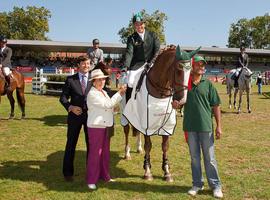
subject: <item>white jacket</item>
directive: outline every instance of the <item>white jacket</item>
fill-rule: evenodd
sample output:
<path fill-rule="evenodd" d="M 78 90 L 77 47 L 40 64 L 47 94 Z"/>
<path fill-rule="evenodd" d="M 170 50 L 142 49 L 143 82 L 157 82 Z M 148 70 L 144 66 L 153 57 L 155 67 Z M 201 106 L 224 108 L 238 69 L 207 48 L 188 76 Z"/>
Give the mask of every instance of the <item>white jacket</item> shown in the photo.
<path fill-rule="evenodd" d="M 87 122 L 87 126 L 93 128 L 102 128 L 109 127 L 113 125 L 113 107 L 118 103 L 121 101 L 122 97 L 118 91 L 111 99 L 108 95 L 106 91 L 102 90 L 104 92 L 99 91 L 93 86 L 90 90 L 87 96 L 88 117 Z"/>

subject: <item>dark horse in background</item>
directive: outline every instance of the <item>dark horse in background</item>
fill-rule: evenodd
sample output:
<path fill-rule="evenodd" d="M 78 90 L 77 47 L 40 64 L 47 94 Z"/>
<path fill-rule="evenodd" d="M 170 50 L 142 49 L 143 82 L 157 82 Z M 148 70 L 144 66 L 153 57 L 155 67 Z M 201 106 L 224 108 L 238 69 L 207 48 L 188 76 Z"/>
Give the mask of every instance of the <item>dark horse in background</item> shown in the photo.
<path fill-rule="evenodd" d="M 15 70 L 11 70 L 12 72 L 11 76 L 12 76 L 10 83 L 10 90 L 7 90 L 5 87 L 6 81 L 1 68 L 0 69 L 0 104 L 1 102 L 1 96 L 6 95 L 7 95 L 8 98 L 10 103 L 11 109 L 9 117 L 9 119 L 13 119 L 15 115 L 14 114 L 15 101 L 13 97 L 13 93 L 16 89 L 16 94 L 18 103 L 22 113 L 21 117 L 22 119 L 25 118 L 25 104 L 24 87 L 25 89 L 24 77 L 22 74 Z"/>
<path fill-rule="evenodd" d="M 200 50 L 198 49 L 189 53 L 180 50 L 179 45 L 176 49 L 175 46 L 160 51 L 154 62 L 153 66 L 147 71 L 144 77 L 138 75 L 135 79 L 135 85 L 143 80 L 138 92 L 138 84 L 133 89 L 131 99 L 128 101 L 123 113 L 131 124 L 143 134 L 145 141 L 144 148 L 145 152 L 144 161 L 144 171 L 145 169 L 144 177 L 147 181 L 153 179 L 151 172 L 150 152 L 152 147 L 151 135 L 162 135 L 162 147 L 163 157 L 162 168 L 164 172 L 164 180 L 172 183 L 173 179 L 169 170 L 169 165 L 167 153 L 169 146 L 169 136 L 173 134 L 176 124 L 176 112 L 172 107 L 173 98 L 182 104 L 186 103 L 188 82 L 191 69 L 191 58 Z"/>

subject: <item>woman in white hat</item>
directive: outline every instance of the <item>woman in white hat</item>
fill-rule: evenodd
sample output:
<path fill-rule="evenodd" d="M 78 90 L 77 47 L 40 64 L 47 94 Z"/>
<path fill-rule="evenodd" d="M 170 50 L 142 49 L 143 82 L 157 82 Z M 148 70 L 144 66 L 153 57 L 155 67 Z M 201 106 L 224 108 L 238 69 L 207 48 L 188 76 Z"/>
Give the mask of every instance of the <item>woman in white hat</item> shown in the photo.
<path fill-rule="evenodd" d="M 105 90 L 103 90 L 107 76 L 99 69 L 94 69 L 91 73 L 92 88 L 90 90 L 87 96 L 88 117 L 87 121 L 88 131 L 89 147 L 89 151 L 87 165 L 86 181 L 90 189 L 96 189 L 96 184 L 100 178 L 107 182 L 112 180 L 109 171 L 110 149 L 109 136 L 106 130 L 107 127 L 111 127 L 113 124 L 113 107 L 121 101 L 122 97 L 125 93 L 126 89 L 124 86 L 120 87 L 119 91 L 110 98 Z"/>

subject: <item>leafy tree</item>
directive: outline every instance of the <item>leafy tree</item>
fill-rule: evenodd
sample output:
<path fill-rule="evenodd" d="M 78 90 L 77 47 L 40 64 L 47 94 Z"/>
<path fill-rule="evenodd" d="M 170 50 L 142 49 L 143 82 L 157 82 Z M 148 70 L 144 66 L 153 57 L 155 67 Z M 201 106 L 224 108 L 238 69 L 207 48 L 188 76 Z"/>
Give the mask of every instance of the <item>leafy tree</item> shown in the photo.
<path fill-rule="evenodd" d="M 235 24 L 233 23 L 230 28 L 230 31 L 228 41 L 228 47 L 233 47 L 237 48 L 241 46 L 243 46 L 251 48 L 270 48 L 270 18 L 269 14 L 265 14 L 264 16 L 258 16 L 250 20 L 244 19 L 246 18 L 241 19 Z"/>
<path fill-rule="evenodd" d="M 28 6 L 26 9 L 17 7 L 13 7 L 13 11 L 7 13 L 5 12 L 0 13 L 0 35 L 4 35 L 8 38 L 12 39 L 16 39 L 39 40 L 48 40 L 48 38 L 44 35 L 49 32 L 48 20 L 51 16 L 50 11 L 43 7 Z"/>
<path fill-rule="evenodd" d="M 255 48 L 269 48 L 270 50 L 270 16 L 267 14 L 263 16 L 254 17 L 256 18 L 250 20 L 251 33 L 250 33 L 252 37 L 252 46 Z"/>
<path fill-rule="evenodd" d="M 8 19 L 7 21 L 8 17 L 8 16 L 6 12 L 2 12 L 1 14 L 0 12 L 0 35 L 5 34 L 3 35 L 7 35 L 4 33 L 8 33 L 9 32 Z"/>
<path fill-rule="evenodd" d="M 151 15 L 147 14 L 145 10 L 142 10 L 141 13 L 145 21 L 146 27 L 149 31 L 152 31 L 156 33 L 159 38 L 161 43 L 164 44 L 165 44 L 164 24 L 164 21 L 167 20 L 167 16 L 164 13 L 157 10 L 152 14 Z M 128 42 L 127 41 L 128 36 L 132 34 L 134 31 L 134 29 L 132 21 L 132 16 L 129 22 L 129 23 L 128 27 L 122 27 L 118 33 L 121 39 L 119 40 L 124 44 Z"/>

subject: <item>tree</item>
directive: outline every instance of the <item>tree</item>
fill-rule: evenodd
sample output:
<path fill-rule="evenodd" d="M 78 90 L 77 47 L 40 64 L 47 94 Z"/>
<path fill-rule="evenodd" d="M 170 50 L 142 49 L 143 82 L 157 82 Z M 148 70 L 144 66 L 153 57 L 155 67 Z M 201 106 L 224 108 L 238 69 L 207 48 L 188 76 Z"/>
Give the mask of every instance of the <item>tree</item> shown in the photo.
<path fill-rule="evenodd" d="M 252 44 L 254 48 L 270 48 L 270 18 L 269 14 L 267 14 L 263 16 L 259 16 L 251 20 L 250 21 L 251 32 L 252 40 Z"/>
<path fill-rule="evenodd" d="M 145 10 L 143 10 L 141 11 L 143 18 L 144 18 L 147 29 L 156 33 L 162 44 L 165 44 L 164 24 L 164 21 L 167 20 L 167 16 L 164 13 L 157 10 L 152 14 L 151 15 L 147 14 Z M 131 35 L 134 31 L 134 29 L 132 21 L 132 16 L 129 22 L 129 23 L 128 27 L 124 28 L 126 27 L 121 28 L 118 34 L 120 37 L 121 38 L 120 41 L 125 44 L 127 43 L 127 39 L 129 35 Z"/>
<path fill-rule="evenodd" d="M 232 47 L 239 48 L 240 46 L 244 46 L 250 48 L 270 48 L 270 18 L 269 14 L 265 14 L 264 16 L 258 16 L 250 20 L 244 19 L 246 18 L 241 19 L 235 24 L 233 23 L 230 28 L 230 31 L 228 41 L 228 47 Z"/>
<path fill-rule="evenodd" d="M 10 39 L 41 40 L 48 40 L 45 34 L 49 32 L 48 20 L 51 16 L 50 11 L 43 7 L 28 6 L 26 9 L 17 7 L 14 7 L 12 11 L 8 13 L 4 12 L 0 13 L 0 34 L 5 36 Z"/>

